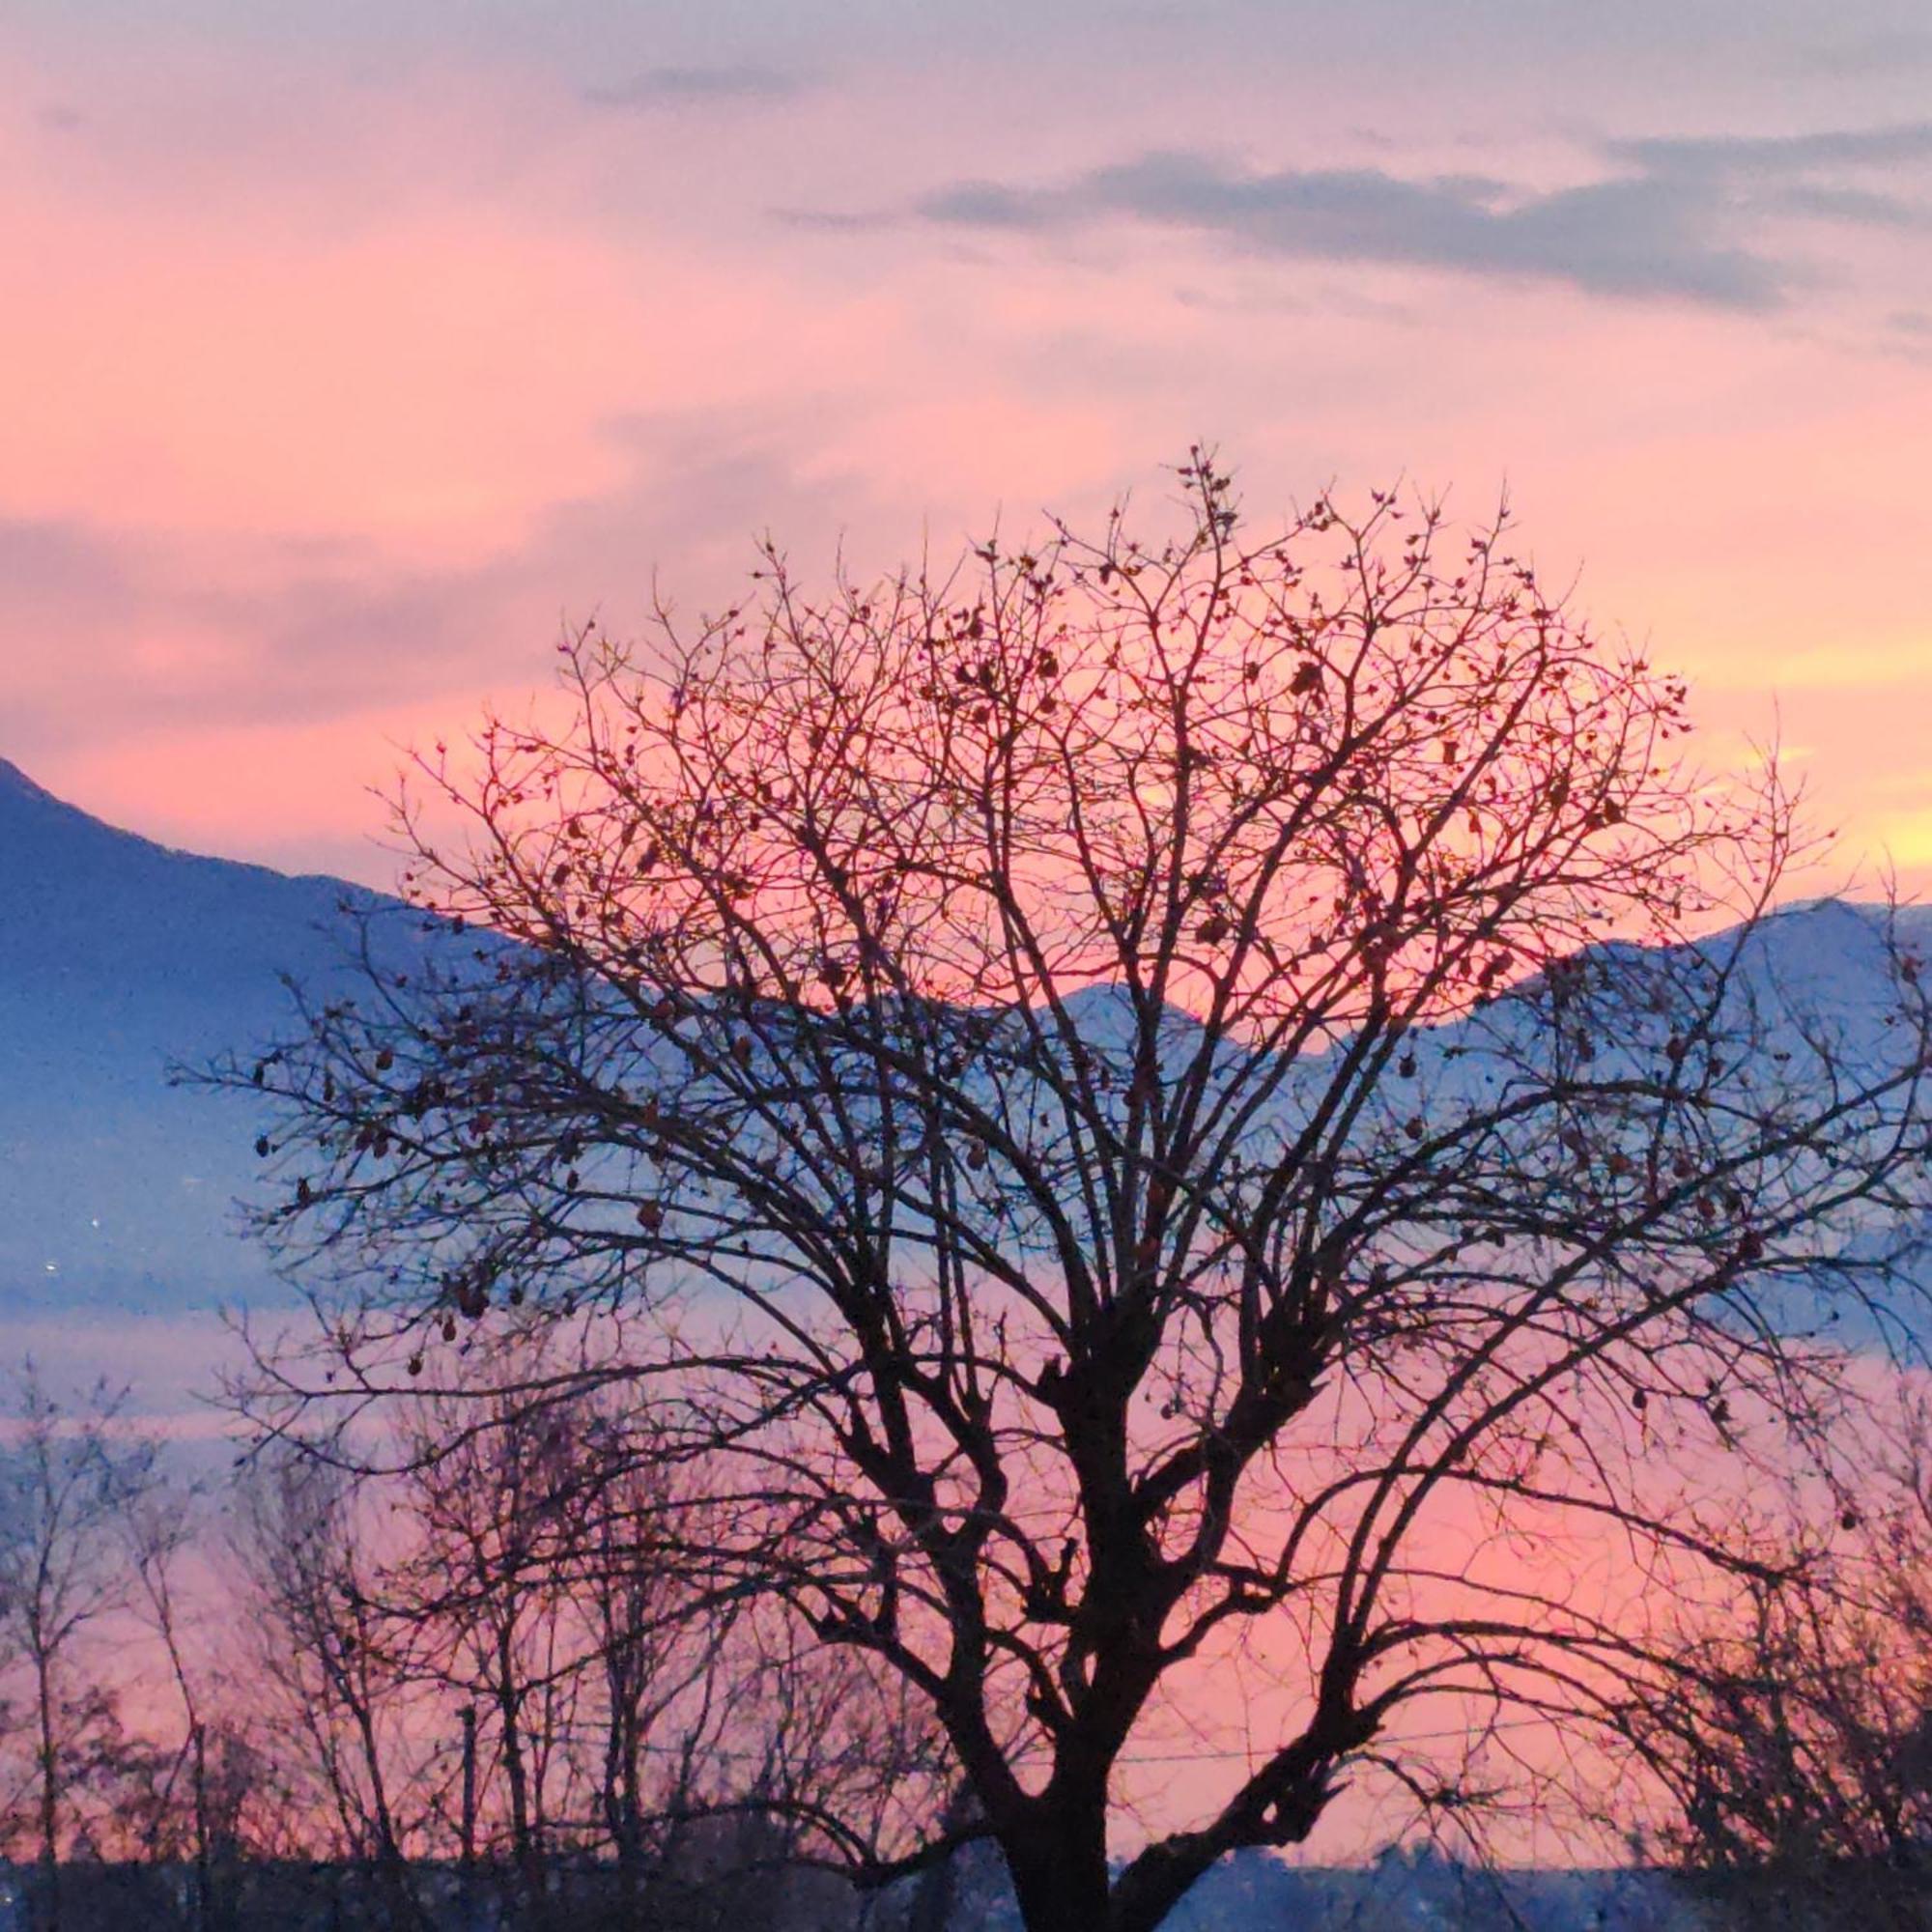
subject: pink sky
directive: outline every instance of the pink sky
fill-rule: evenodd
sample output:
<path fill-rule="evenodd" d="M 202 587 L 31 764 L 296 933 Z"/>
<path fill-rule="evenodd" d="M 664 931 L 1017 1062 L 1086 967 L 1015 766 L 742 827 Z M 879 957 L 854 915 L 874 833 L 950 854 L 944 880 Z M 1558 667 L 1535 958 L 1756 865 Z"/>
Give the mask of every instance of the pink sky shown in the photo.
<path fill-rule="evenodd" d="M 1889 847 L 1913 885 L 1932 884 L 1932 766 L 1919 728 L 1932 686 L 1932 522 L 1920 472 L 1932 436 L 1932 39 L 1892 4 L 1724 0 L 1687 23 L 1649 0 L 1612 11 L 1371 0 L 1350 11 L 1225 0 L 1204 8 L 724 7 L 272 9 L 204 0 L 164 23 L 106 0 L 29 0 L 0 36 L 0 754 L 100 815 L 195 848 L 389 880 L 371 800 L 405 742 L 460 732 L 481 702 L 541 684 L 561 620 L 640 621 L 652 577 L 690 605 L 723 598 L 767 527 L 811 571 L 842 541 L 861 571 L 1056 507 L 1086 515 L 1207 436 L 1239 468 L 1251 510 L 1406 475 L 1480 514 L 1506 480 L 1547 572 L 1581 571 L 1580 602 L 1694 676 L 1714 762 L 1776 730 L 1843 844 L 1842 872 Z"/>

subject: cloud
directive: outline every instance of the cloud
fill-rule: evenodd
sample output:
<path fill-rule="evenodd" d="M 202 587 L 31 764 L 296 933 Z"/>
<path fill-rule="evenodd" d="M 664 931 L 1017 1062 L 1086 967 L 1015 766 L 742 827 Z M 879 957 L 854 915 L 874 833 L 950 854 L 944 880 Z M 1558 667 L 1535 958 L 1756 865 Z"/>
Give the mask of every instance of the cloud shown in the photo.
<path fill-rule="evenodd" d="M 1707 186 L 1636 176 L 1536 194 L 1481 175 L 1406 178 L 1383 169 L 1243 171 L 1200 153 L 1159 152 L 1092 171 L 1063 187 L 1022 188 L 984 180 L 952 184 L 917 199 L 910 212 L 918 220 L 947 226 L 1015 230 L 1065 228 L 1111 217 L 1215 234 L 1260 253 L 1348 262 L 1393 264 L 1554 281 L 1605 295 L 1680 298 L 1719 306 L 1759 311 L 1781 303 L 1792 277 L 1777 262 L 1715 238 L 1716 194 Z"/>
<path fill-rule="evenodd" d="M 928 221 L 992 228 L 1028 229 L 1045 226 L 1056 213 L 1056 198 L 1049 194 L 1016 189 L 992 181 L 971 180 L 952 184 L 920 198 L 915 204 L 915 213 Z M 1060 210 L 1065 211 L 1066 196 L 1058 197 Z"/>
<path fill-rule="evenodd" d="M 1932 225 L 1932 205 L 1867 185 L 1872 174 L 1894 174 L 1932 160 L 1932 122 L 1919 121 L 1855 129 L 1832 129 L 1786 135 L 1639 139 L 1607 143 L 1605 154 L 1662 184 L 1702 185 L 1719 191 L 1733 205 L 1860 228 L 1924 228 Z M 1847 174 L 1868 178 L 1846 181 Z"/>
<path fill-rule="evenodd" d="M 118 612 L 130 608 L 135 580 L 122 552 L 104 533 L 78 518 L 58 516 L 31 519 L 0 516 L 0 579 L 10 614 L 38 623 L 59 619 L 71 609 L 110 602 Z"/>
<path fill-rule="evenodd" d="M 785 226 L 835 233 L 871 232 L 887 224 L 889 218 L 872 213 L 778 205 L 765 211 L 770 218 Z"/>
<path fill-rule="evenodd" d="M 75 520 L 0 520 L 0 638 L 32 640 L 0 675 L 1 752 L 29 767 L 71 742 L 76 703 L 100 742 L 129 733 L 267 727 L 293 716 L 321 723 L 462 692 L 466 704 L 501 679 L 518 688 L 541 679 L 560 626 L 597 613 L 630 631 L 648 613 L 660 555 L 674 574 L 666 590 L 700 603 L 741 591 L 758 521 L 767 520 L 817 554 L 835 548 L 840 526 L 826 500 L 824 469 L 808 476 L 796 453 L 815 439 L 794 411 L 625 413 L 600 426 L 622 461 L 622 480 L 609 491 L 552 504 L 521 545 L 444 563 L 397 559 L 384 545 L 128 531 Z M 837 478 L 845 508 L 864 500 L 855 477 Z"/>
<path fill-rule="evenodd" d="M 595 105 L 615 110 L 649 112 L 680 106 L 715 102 L 784 99 L 802 91 L 806 83 L 797 75 L 775 69 L 748 63 L 717 66 L 659 67 L 642 71 L 626 82 L 585 89 L 582 99 Z"/>
<path fill-rule="evenodd" d="M 1015 233 L 1066 231 L 1115 218 L 1218 236 L 1251 252 L 1287 257 L 1428 268 L 1492 277 L 1544 280 L 1611 297 L 1668 298 L 1746 312 L 1777 309 L 1806 276 L 1752 239 L 1755 220 L 1770 213 L 1867 229 L 1932 226 L 1932 207 L 1843 176 L 1907 168 L 1932 158 L 1932 121 L 1780 135 L 1662 137 L 1610 141 L 1598 150 L 1601 178 L 1554 189 L 1475 174 L 1406 175 L 1385 167 L 1253 171 L 1195 150 L 1154 151 L 1051 185 L 1023 185 L 983 178 L 957 180 L 923 194 L 897 214 L 868 217 L 873 224 L 904 218 L 942 227 Z M 818 226 L 864 225 L 868 216 L 819 217 Z"/>
<path fill-rule="evenodd" d="M 1773 206 L 1791 214 L 1853 226 L 1918 229 L 1932 226 L 1932 207 L 1898 197 L 1851 186 L 1800 184 L 1777 191 Z"/>
<path fill-rule="evenodd" d="M 1832 129 L 1787 135 L 1666 137 L 1614 140 L 1605 144 L 1605 155 L 1654 174 L 1784 178 L 1812 172 L 1822 167 L 1887 166 L 1932 157 L 1932 120 L 1856 129 Z"/>

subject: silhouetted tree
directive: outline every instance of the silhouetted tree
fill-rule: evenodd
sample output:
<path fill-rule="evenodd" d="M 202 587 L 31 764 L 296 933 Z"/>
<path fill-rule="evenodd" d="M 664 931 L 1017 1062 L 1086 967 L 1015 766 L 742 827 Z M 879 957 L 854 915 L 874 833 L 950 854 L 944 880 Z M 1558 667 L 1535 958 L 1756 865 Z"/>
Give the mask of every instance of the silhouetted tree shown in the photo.
<path fill-rule="evenodd" d="M 818 1849 L 883 1882 L 980 1836 L 1001 1845 L 1029 1927 L 1151 1927 L 1222 1853 L 1304 1839 L 1352 1765 L 1448 1791 L 1460 1734 L 1499 1707 L 1593 1721 L 1658 1664 L 1636 1610 L 1588 1582 L 1607 1540 L 1656 1585 L 1729 1559 L 1720 1530 L 1651 1472 L 1671 1455 L 1721 1465 L 1777 1435 L 1819 1457 L 1846 1380 L 1811 1331 L 1829 1308 L 1889 1295 L 1923 1183 L 1926 1003 L 1887 922 L 1859 925 L 1881 993 L 1816 1011 L 1768 969 L 1760 930 L 1796 836 L 1776 777 L 1718 787 L 1680 760 L 1686 687 L 1576 619 L 1496 526 L 1456 535 L 1434 505 L 1378 496 L 1357 515 L 1323 496 L 1278 532 L 1249 536 L 1227 477 L 1197 452 L 1177 536 L 1143 545 L 1118 511 L 1103 528 L 811 598 L 770 552 L 750 603 L 686 629 L 666 610 L 648 650 L 587 630 L 563 645 L 564 723 L 487 722 L 469 754 L 425 761 L 435 812 L 401 805 L 427 952 L 227 1076 L 272 1096 L 273 1234 L 319 1284 L 355 1387 L 424 1374 L 497 1305 L 605 1321 L 606 1361 L 678 1454 L 710 1460 L 724 1504 L 679 1556 L 717 1586 L 776 1594 L 820 1643 L 860 1653 L 927 1705 L 973 1800 L 951 1823 L 901 1818 L 894 1844 L 803 1804 Z M 1110 1871 L 1107 1832 L 1141 1741 L 1183 1703 L 1199 1733 L 1208 1671 L 1252 1631 L 1288 1681 L 1237 1774 Z"/>
<path fill-rule="evenodd" d="M 407 1517 L 407 1544 L 393 1554 L 371 1590 L 412 1668 L 452 1688 L 481 1711 L 491 1760 L 485 1769 L 502 1788 L 509 1866 L 517 1878 L 518 1911 L 527 1918 L 544 1898 L 553 1783 L 565 1772 L 560 1727 L 582 1657 L 555 1572 L 564 1548 L 563 1516 L 582 1464 L 573 1406 L 509 1406 L 485 1388 L 413 1406 L 405 1422 L 408 1476 L 392 1501 Z"/>
<path fill-rule="evenodd" d="M 31 1360 L 14 1376 L 0 1439 L 0 1630 L 25 1682 L 23 1703 L 31 1735 L 32 1836 L 41 1868 L 37 1921 L 47 1932 L 59 1932 L 62 1913 L 61 1861 L 90 1822 L 91 1805 L 107 1811 L 128 1752 L 113 1690 L 79 1655 L 93 1627 L 128 1604 L 128 1580 L 120 1532 L 128 1511 L 155 1478 L 152 1445 L 122 1428 L 128 1393 L 100 1382 L 71 1406 L 53 1394 Z"/>
<path fill-rule="evenodd" d="M 1881 1927 L 1916 1932 L 1932 1918 L 1932 1414 L 1908 1395 L 1896 1435 L 1836 1497 L 1797 1494 L 1784 1529 L 1764 1539 L 1759 1571 L 1743 1578 L 1732 1603 L 1684 1614 L 1670 1694 L 1633 1703 L 1618 1724 L 1640 1766 L 1669 1800 L 1660 1848 L 1747 1925 Z"/>
<path fill-rule="evenodd" d="M 170 1753 L 146 1836 L 150 1857 L 188 1855 L 194 1870 L 193 1923 L 205 1931 L 213 1922 L 213 1860 L 215 1827 L 211 1786 L 210 1735 L 202 1675 L 189 1656 L 193 1612 L 181 1588 L 180 1572 L 193 1554 L 196 1528 L 194 1493 L 157 1480 L 144 1485 L 124 1503 L 125 1562 L 131 1573 L 131 1607 L 149 1624 L 160 1648 L 185 1726 L 179 1748 Z M 189 1828 L 185 1844 L 168 1843 L 170 1820 L 185 1808 Z M 173 1802 L 183 1792 L 187 1800 L 185 1807 Z"/>
<path fill-rule="evenodd" d="M 422 1742 L 407 1740 L 407 1682 L 374 1594 L 380 1560 L 359 1519 L 356 1487 L 336 1465 L 297 1444 L 256 1460 L 239 1492 L 234 1543 L 243 1577 L 238 1617 L 251 1649 L 249 1676 L 283 1763 L 296 1774 L 286 1788 L 298 1810 L 333 1823 L 336 1833 L 318 1849 L 367 1867 L 380 1887 L 388 1922 L 402 1932 L 421 1919 L 406 1862 L 412 1823 L 398 1808 L 401 1793 L 414 1784 Z"/>

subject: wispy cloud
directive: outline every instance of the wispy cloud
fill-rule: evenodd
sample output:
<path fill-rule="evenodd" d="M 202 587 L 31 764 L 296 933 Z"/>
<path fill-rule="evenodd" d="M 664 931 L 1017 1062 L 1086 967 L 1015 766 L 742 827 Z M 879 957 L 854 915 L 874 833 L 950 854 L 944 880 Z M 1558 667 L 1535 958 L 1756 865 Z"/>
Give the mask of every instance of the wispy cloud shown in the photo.
<path fill-rule="evenodd" d="M 1155 151 L 1049 185 L 966 178 L 936 186 L 901 209 L 871 216 L 786 213 L 792 222 L 832 227 L 912 221 L 943 227 L 1011 233 L 1064 233 L 1112 219 L 1214 235 L 1257 254 L 1428 268 L 1492 277 L 1543 280 L 1610 297 L 1666 298 L 1748 312 L 1778 308 L 1806 277 L 1798 265 L 1771 250 L 1756 234 L 1762 216 L 1776 214 L 1861 228 L 1932 226 L 1932 208 L 1871 182 L 1871 175 L 1932 159 L 1932 121 L 1770 136 L 1694 136 L 1611 141 L 1599 149 L 1600 178 L 1553 189 L 1475 174 L 1405 175 L 1387 167 L 1255 170 L 1196 150 Z"/>
<path fill-rule="evenodd" d="M 1064 186 L 1027 189 L 985 181 L 952 184 L 922 197 L 911 208 L 915 219 L 944 225 L 1012 229 L 1066 228 L 1108 216 L 1216 234 L 1256 252 L 1348 262 L 1395 264 L 1563 282 L 1599 294 L 1682 298 L 1726 307 L 1763 310 L 1782 301 L 1791 276 L 1776 260 L 1714 239 L 1711 189 L 1642 177 L 1613 179 L 1537 195 L 1479 175 L 1406 178 L 1383 169 L 1244 171 L 1197 153 L 1166 151 L 1095 170 Z"/>
<path fill-rule="evenodd" d="M 1932 205 L 1911 199 L 1853 186 L 1800 184 L 1776 190 L 1770 205 L 1779 212 L 1828 222 L 1859 227 L 1919 229 L 1932 226 Z"/>
<path fill-rule="evenodd" d="M 77 652 L 26 660 L 0 696 L 0 752 L 33 767 L 72 736 L 67 711 L 84 688 L 94 735 L 265 726 L 292 715 L 322 723 L 366 712 L 374 696 L 391 706 L 417 702 L 447 687 L 485 689 L 499 675 L 522 683 L 563 621 L 582 618 L 609 597 L 609 615 L 628 625 L 649 607 L 650 566 L 629 555 L 643 528 L 684 564 L 685 589 L 697 597 L 738 589 L 753 558 L 749 531 L 755 515 L 829 551 L 838 528 L 792 453 L 800 427 L 740 421 L 722 409 L 692 420 L 673 413 L 618 417 L 604 426 L 627 471 L 608 494 L 552 504 L 518 550 L 438 563 L 400 561 L 379 544 L 205 538 L 194 544 L 156 531 L 124 531 L 75 519 L 0 522 L 0 637 L 85 639 Z M 558 591 L 582 602 L 559 610 Z"/>
<path fill-rule="evenodd" d="M 1606 155 L 1655 174 L 1716 176 L 1783 179 L 1830 167 L 1886 166 L 1932 157 L 1932 121 L 1915 121 L 1865 128 L 1818 130 L 1793 134 L 1676 136 L 1614 140 L 1605 145 Z"/>
<path fill-rule="evenodd" d="M 717 102 L 779 100 L 802 92 L 807 83 L 800 75 L 765 66 L 750 63 L 713 66 L 660 67 L 643 70 L 626 81 L 587 88 L 583 98 L 594 105 L 615 110 L 649 112 L 680 106 Z"/>
<path fill-rule="evenodd" d="M 1932 225 L 1932 204 L 1872 182 L 1932 160 L 1932 122 L 1920 121 L 1852 129 L 1831 129 L 1785 135 L 1671 137 L 1610 142 L 1605 156 L 1665 185 L 1716 191 L 1726 209 L 1740 216 L 1760 211 L 1857 228 L 1924 228 Z"/>

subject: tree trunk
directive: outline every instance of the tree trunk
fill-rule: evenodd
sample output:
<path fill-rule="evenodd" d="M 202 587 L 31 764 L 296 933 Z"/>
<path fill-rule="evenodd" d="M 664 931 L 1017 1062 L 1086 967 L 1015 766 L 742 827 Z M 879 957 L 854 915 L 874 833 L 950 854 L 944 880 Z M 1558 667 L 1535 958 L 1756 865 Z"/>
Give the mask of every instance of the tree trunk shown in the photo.
<path fill-rule="evenodd" d="M 476 1900 L 477 1733 L 475 1705 L 467 1702 L 460 1710 L 462 1765 L 460 1827 L 460 1869 L 462 1932 L 473 1932 L 477 1915 Z"/>
<path fill-rule="evenodd" d="M 370 1705 L 358 1699 L 353 1707 L 369 1781 L 376 1843 L 377 1879 L 390 1924 L 401 1929 L 415 1925 L 419 1917 L 389 1804 L 381 1753 Z"/>
<path fill-rule="evenodd" d="M 613 1716 L 608 1803 L 616 1859 L 620 1892 L 619 1922 L 624 1932 L 639 1932 L 643 1924 L 643 1858 L 640 1765 L 641 1739 L 635 1710 L 622 1710 Z"/>
<path fill-rule="evenodd" d="M 61 1881 L 58 1839 L 59 1782 L 50 1661 L 43 1652 L 36 1657 L 36 1688 L 39 1727 L 39 1782 L 38 1804 L 42 1893 L 38 1922 L 44 1932 L 59 1932 L 61 1918 Z"/>
<path fill-rule="evenodd" d="M 1043 1798 L 1025 1823 L 1000 1836 L 1026 1932 L 1105 1932 L 1109 1919 L 1110 1880 L 1106 1855 L 1105 1780 L 1085 1791 Z"/>
<path fill-rule="evenodd" d="M 510 1808 L 511 1850 L 521 1915 L 530 1923 L 540 1922 L 546 1915 L 547 1900 L 541 1848 L 533 1829 L 530 1784 L 521 1727 L 521 1698 L 510 1634 L 507 1627 L 497 1634 L 497 1679 L 495 1688 L 500 1732 L 500 1748 Z"/>
<path fill-rule="evenodd" d="M 190 1739 L 192 1753 L 193 1800 L 195 1844 L 195 1922 L 199 1932 L 212 1932 L 213 1918 L 205 1736 L 201 1723 L 191 1716 Z"/>

